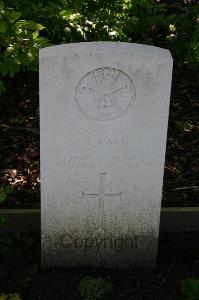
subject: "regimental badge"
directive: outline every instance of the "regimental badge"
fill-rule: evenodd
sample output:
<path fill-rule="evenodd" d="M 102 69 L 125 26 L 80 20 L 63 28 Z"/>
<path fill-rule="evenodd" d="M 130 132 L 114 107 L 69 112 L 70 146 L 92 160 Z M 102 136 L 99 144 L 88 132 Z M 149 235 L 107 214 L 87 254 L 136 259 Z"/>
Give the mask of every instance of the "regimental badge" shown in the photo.
<path fill-rule="evenodd" d="M 77 104 L 82 112 L 86 115 L 96 120 L 102 121 L 106 121 L 118 118 L 126 111 L 130 104 L 134 102 L 136 95 L 135 85 L 130 77 L 124 72 L 118 69 L 110 67 L 104 67 L 93 70 L 82 77 L 77 86 L 76 91 L 75 97 Z"/>

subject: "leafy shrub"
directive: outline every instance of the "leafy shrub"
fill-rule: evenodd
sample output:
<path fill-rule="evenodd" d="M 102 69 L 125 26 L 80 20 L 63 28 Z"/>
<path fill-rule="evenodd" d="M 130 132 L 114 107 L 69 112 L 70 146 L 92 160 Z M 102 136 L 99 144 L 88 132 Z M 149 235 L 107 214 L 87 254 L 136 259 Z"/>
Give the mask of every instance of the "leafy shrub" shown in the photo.
<path fill-rule="evenodd" d="M 47 45 L 49 41 L 43 37 L 39 37 L 39 33 L 44 27 L 44 26 L 31 20 L 27 20 L 21 19 L 22 12 L 16 11 L 12 8 L 6 7 L 2 1 L 0 1 L 0 67 L 0 74 L 1 78 L 0 85 L 0 94 L 6 90 L 3 84 L 3 79 L 7 76 L 12 77 L 21 70 L 37 70 L 38 66 L 38 49 Z"/>
<path fill-rule="evenodd" d="M 175 60 L 181 64 L 187 63 L 196 69 L 199 64 L 199 7 L 197 3 L 173 1 L 141 0 L 117 0 L 113 1 L 101 0 L 59 0 L 55 1 L 39 0 L 6 0 L 6 5 L 0 0 L 0 94 L 5 92 L 4 82 L 6 77 L 11 77 L 21 70 L 38 70 L 38 49 L 50 44 L 57 44 L 75 42 L 103 40 L 122 41 L 128 42 L 143 43 L 170 49 Z"/>
<path fill-rule="evenodd" d="M 82 17 L 81 20 L 81 26 L 85 36 L 85 41 L 102 40 L 120 40 L 127 41 L 127 37 L 123 34 L 123 25 L 125 21 L 126 17 L 124 11 L 124 6 L 125 0 L 119 0 L 112 1 L 98 0 L 94 1 L 88 0 L 83 2 L 80 13 Z"/>
<path fill-rule="evenodd" d="M 165 29 L 168 25 L 168 21 L 166 17 L 167 10 L 165 4 L 158 3 L 154 5 L 154 2 L 150 0 L 134 0 L 132 1 L 128 1 L 128 4 L 125 9 L 127 16 L 126 20 L 124 23 L 124 30 L 125 34 L 129 36 L 130 41 L 150 44 L 152 45 L 157 43 L 157 41 L 161 42 L 161 41 L 164 36 Z"/>
<path fill-rule="evenodd" d="M 1 294 L 0 296 L 0 300 L 21 300 L 21 298 L 19 294 L 17 293 L 13 293 L 11 294 L 6 294 L 8 295 L 4 294 Z"/>
<path fill-rule="evenodd" d="M 114 1 L 96 0 L 97 1 L 88 0 L 84 1 L 79 12 L 81 16 L 79 22 L 86 41 L 101 40 L 127 41 L 128 42 L 142 43 L 170 49 L 176 61 L 180 63 L 187 63 L 193 66 L 199 66 L 199 6 L 195 3 L 180 3 L 176 1 L 161 3 L 164 1 L 146 0 L 118 0 Z"/>
<path fill-rule="evenodd" d="M 45 27 L 42 31 L 42 35 L 49 39 L 53 44 L 59 44 L 65 42 L 77 42 L 82 40 L 81 30 L 77 30 L 81 27 L 77 24 L 80 17 L 81 5 L 81 1 L 68 1 L 68 4 L 66 0 L 49 1 L 41 0 L 37 1 L 27 0 L 7 0 L 8 6 L 12 7 L 16 10 L 22 11 L 22 18 L 29 20 L 33 20 L 34 22 L 42 24 Z"/>
<path fill-rule="evenodd" d="M 187 300 L 198 300 L 199 298 L 199 279 L 197 278 L 188 278 L 182 281 L 182 292 L 183 296 L 185 296 Z"/>
<path fill-rule="evenodd" d="M 101 278 L 85 277 L 80 281 L 79 288 L 80 294 L 83 299 L 88 300 L 100 300 L 107 299 L 107 298 L 112 291 L 112 284 L 109 282 L 108 282 Z"/>
<path fill-rule="evenodd" d="M 199 66 L 199 6 L 195 4 L 196 5 L 189 5 L 185 6 L 181 5 L 175 6 L 174 3 L 170 10 L 175 9 L 175 13 L 168 13 L 168 19 L 173 26 L 173 29 L 170 24 L 169 31 L 165 39 L 165 45 L 171 50 L 173 55 L 175 59 L 182 63 L 187 63 L 195 67 Z"/>

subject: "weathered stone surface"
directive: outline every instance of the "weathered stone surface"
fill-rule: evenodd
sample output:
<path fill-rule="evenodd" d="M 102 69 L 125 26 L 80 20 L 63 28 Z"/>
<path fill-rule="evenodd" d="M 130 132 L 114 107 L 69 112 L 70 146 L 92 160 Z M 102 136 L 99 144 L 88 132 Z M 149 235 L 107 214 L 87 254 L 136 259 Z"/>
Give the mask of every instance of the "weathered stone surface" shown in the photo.
<path fill-rule="evenodd" d="M 42 209 L 42 258 L 44 266 L 89 266 L 119 268 L 133 267 L 135 265 L 156 265 L 156 259 L 164 163 L 172 70 L 172 60 L 169 50 L 136 44 L 105 42 L 92 42 L 54 46 L 40 50 L 40 103 L 41 125 L 41 187 Z"/>

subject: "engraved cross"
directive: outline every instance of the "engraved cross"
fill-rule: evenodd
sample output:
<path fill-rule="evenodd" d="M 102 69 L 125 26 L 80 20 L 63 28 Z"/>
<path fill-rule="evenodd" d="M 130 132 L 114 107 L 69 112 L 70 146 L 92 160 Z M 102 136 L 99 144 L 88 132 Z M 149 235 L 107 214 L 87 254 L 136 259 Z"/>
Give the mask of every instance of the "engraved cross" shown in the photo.
<path fill-rule="evenodd" d="M 105 212 L 104 207 L 105 202 L 106 198 L 112 197 L 119 196 L 121 200 L 121 198 L 122 192 L 117 193 L 113 193 L 107 194 L 105 192 L 105 177 L 107 173 L 100 173 L 100 178 L 99 193 L 95 194 L 91 194 L 82 192 L 82 198 L 86 197 L 84 196 L 89 196 L 98 197 L 99 199 L 99 222 L 101 225 L 103 224 Z"/>

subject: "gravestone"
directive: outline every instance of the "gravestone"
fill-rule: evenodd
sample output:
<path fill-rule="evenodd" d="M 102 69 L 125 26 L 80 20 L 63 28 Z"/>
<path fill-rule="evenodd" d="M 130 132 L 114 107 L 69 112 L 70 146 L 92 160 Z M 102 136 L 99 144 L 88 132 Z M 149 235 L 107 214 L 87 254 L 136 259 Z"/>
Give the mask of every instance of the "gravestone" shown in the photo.
<path fill-rule="evenodd" d="M 164 164 L 172 71 L 172 59 L 169 50 L 144 45 L 114 42 L 91 42 L 54 46 L 40 50 L 40 115 L 41 137 L 41 194 L 42 216 L 42 262 L 44 267 L 76 267 L 91 266 L 107 268 L 127 268 L 135 266 L 155 266 L 156 261 Z"/>

